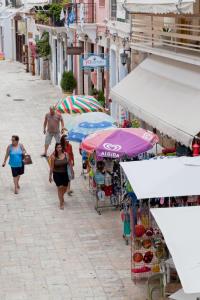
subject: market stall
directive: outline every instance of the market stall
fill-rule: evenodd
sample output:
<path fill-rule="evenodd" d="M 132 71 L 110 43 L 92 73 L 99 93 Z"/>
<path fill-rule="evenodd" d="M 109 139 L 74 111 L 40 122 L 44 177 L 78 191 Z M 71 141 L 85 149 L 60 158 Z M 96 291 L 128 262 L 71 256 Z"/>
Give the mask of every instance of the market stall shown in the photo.
<path fill-rule="evenodd" d="M 139 279 L 148 277 L 157 272 L 162 271 L 166 261 L 169 257 L 168 248 L 174 260 L 173 252 L 170 247 L 166 246 L 166 240 L 163 236 L 163 231 L 158 222 L 150 212 L 150 208 L 154 208 L 153 212 L 157 212 L 157 208 L 161 208 L 162 215 L 165 215 L 166 208 L 170 207 L 193 206 L 199 206 L 200 187 L 198 181 L 200 173 L 200 158 L 182 157 L 180 158 L 152 160 L 136 162 L 122 162 L 121 165 L 134 191 L 135 199 L 132 199 L 131 206 L 132 244 L 131 248 L 132 252 L 131 268 L 132 272 L 132 279 Z M 168 215 L 168 221 L 171 225 L 171 230 L 176 227 L 176 223 L 179 222 L 178 213 L 174 210 L 175 208 L 170 209 L 175 213 L 173 224 L 170 213 Z M 182 226 L 182 232 L 186 240 L 187 233 Z M 186 246 L 180 242 L 181 247 L 184 248 Z M 184 218 L 187 227 L 187 217 Z M 181 278 L 181 274 L 178 269 L 179 277 Z M 179 248 L 179 253 L 183 250 Z M 192 228 L 198 228 L 197 225 Z M 178 235 L 175 235 L 178 241 Z M 193 244 L 189 242 L 192 248 Z M 184 265 L 183 260 L 181 265 Z M 174 262 L 176 267 L 176 260 Z"/>
<path fill-rule="evenodd" d="M 151 149 L 158 141 L 158 137 L 153 133 L 140 128 L 116 128 L 114 129 L 110 129 L 95 133 L 87 137 L 81 144 L 81 149 L 87 152 L 92 159 L 89 158 L 90 164 L 90 170 L 89 174 L 90 181 L 95 189 L 96 201 L 95 208 L 99 214 L 102 208 L 109 207 L 118 207 L 123 194 L 126 193 L 125 187 L 126 179 L 120 169 L 120 161 L 133 160 L 138 159 L 138 155 L 142 154 Z M 105 203 L 106 197 L 109 198 L 109 203 Z"/>

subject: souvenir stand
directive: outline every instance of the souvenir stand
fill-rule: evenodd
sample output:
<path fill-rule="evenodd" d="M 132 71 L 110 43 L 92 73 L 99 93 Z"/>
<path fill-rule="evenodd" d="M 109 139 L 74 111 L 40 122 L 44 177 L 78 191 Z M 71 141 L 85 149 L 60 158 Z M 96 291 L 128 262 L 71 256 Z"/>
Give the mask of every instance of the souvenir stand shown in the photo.
<path fill-rule="evenodd" d="M 102 208 L 113 207 L 119 207 L 121 200 L 126 192 L 125 187 L 126 179 L 120 167 L 120 161 L 134 160 L 138 154 L 143 153 L 151 148 L 158 142 L 158 138 L 155 134 L 140 128 L 116 128 L 92 134 L 83 141 L 81 145 L 81 149 L 86 151 L 89 153 L 90 157 L 89 161 L 90 165 L 89 179 L 91 191 L 96 195 L 95 209 L 100 215 Z M 124 215 L 122 219 L 124 222 Z"/>
<path fill-rule="evenodd" d="M 200 190 L 197 178 L 197 171 L 200 176 L 200 159 L 198 162 L 199 169 L 193 162 L 194 158 L 188 157 L 175 158 L 168 159 L 161 159 L 136 162 L 122 162 L 121 165 L 133 189 L 128 194 L 130 207 L 131 237 L 131 276 L 134 281 L 138 279 L 145 279 L 156 273 L 164 270 L 165 262 L 170 256 L 164 237 L 149 209 L 190 206 L 195 206 L 199 205 L 199 196 L 194 196 L 200 194 Z"/>
<path fill-rule="evenodd" d="M 96 160 L 89 157 L 90 168 L 89 175 L 89 183 L 90 191 L 94 194 L 96 199 L 95 204 L 95 209 L 100 215 L 103 208 L 118 208 L 120 204 L 120 200 L 123 192 L 121 188 L 123 185 L 123 179 L 122 177 L 119 162 L 121 161 L 115 159 L 111 160 L 103 157 L 99 160 L 99 159 Z"/>

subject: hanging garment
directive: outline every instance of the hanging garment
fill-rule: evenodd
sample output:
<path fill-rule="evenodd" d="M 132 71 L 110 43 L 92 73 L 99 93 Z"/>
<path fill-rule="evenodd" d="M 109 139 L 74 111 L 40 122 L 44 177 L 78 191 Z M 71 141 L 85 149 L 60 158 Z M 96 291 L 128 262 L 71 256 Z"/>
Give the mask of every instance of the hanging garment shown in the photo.
<path fill-rule="evenodd" d="M 84 4 L 85 3 L 80 3 L 80 20 L 81 28 L 83 31 L 84 20 L 85 22 L 84 18 L 85 19 Z"/>
<path fill-rule="evenodd" d="M 63 8 L 62 9 L 60 15 L 60 21 L 61 21 L 65 18 L 65 14 Z"/>
<path fill-rule="evenodd" d="M 118 198 L 114 195 L 112 194 L 110 198 L 110 201 L 111 205 L 115 206 L 118 205 Z"/>
<path fill-rule="evenodd" d="M 131 231 L 130 222 L 130 215 L 128 211 L 126 211 L 124 215 L 124 236 L 130 235 Z"/>
<path fill-rule="evenodd" d="M 102 173 L 98 171 L 96 171 L 94 178 L 95 181 L 97 185 L 104 185 L 105 181 L 105 175 Z"/>
<path fill-rule="evenodd" d="M 106 196 L 108 197 L 112 195 L 113 191 L 112 185 L 108 186 L 105 185 L 103 189 L 105 193 L 105 197 Z"/>
<path fill-rule="evenodd" d="M 68 21 L 67 19 L 68 23 L 68 28 L 69 26 L 69 25 L 74 23 L 75 19 L 75 16 L 74 9 L 72 8 L 68 15 Z"/>
<path fill-rule="evenodd" d="M 107 171 L 105 174 L 105 185 L 107 186 L 111 186 L 112 184 L 112 177 Z"/>
<path fill-rule="evenodd" d="M 100 189 L 97 193 L 97 197 L 99 201 L 104 201 L 105 199 L 105 192 L 101 190 Z"/>

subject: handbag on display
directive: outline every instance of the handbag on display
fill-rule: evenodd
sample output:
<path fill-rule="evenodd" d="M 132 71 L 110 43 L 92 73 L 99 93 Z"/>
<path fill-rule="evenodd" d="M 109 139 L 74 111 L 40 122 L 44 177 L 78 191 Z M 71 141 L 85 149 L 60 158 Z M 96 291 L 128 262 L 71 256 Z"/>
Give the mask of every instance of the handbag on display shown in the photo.
<path fill-rule="evenodd" d="M 105 181 L 105 175 L 102 173 L 98 171 L 95 173 L 94 179 L 97 185 L 104 185 Z"/>
<path fill-rule="evenodd" d="M 24 165 L 29 165 L 33 163 L 30 155 L 29 154 L 25 154 L 23 158 Z"/>
<path fill-rule="evenodd" d="M 112 184 L 112 177 L 107 171 L 105 174 L 105 185 L 107 186 L 111 186 Z"/>
<path fill-rule="evenodd" d="M 105 192 L 101 190 L 97 192 L 97 197 L 99 201 L 104 201 L 105 199 Z"/>

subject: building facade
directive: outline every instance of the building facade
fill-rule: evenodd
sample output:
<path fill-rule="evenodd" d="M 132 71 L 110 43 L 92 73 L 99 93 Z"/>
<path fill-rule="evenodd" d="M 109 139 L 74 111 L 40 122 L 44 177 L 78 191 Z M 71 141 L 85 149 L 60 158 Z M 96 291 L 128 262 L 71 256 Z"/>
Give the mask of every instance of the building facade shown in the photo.
<path fill-rule="evenodd" d="M 110 83 L 109 87 L 112 88 L 124 78 L 125 78 L 131 69 L 131 50 L 130 46 L 131 28 L 131 24 L 130 17 L 127 13 L 123 6 L 124 1 L 120 0 L 110 0 L 109 3 L 109 19 L 107 25 L 108 30 L 110 34 L 110 49 L 109 53 L 110 59 Z M 118 123 L 122 123 L 125 118 L 127 118 L 128 111 L 122 107 L 119 103 L 115 102 L 111 100 L 110 107 L 111 113 Z"/>
<path fill-rule="evenodd" d="M 165 1 L 165 5 L 158 1 L 151 1 L 151 5 L 148 5 L 147 1 L 127 0 L 125 7 L 129 13 L 131 20 L 131 39 L 130 44 L 132 60 L 131 67 L 132 71 L 124 80 L 111 90 L 111 95 L 112 101 L 121 105 L 130 112 L 129 117 L 140 119 L 141 126 L 155 131 L 160 137 L 161 143 L 166 146 L 174 146 L 178 142 L 186 146 L 190 146 L 194 137 L 200 132 L 200 127 L 198 124 L 198 115 L 195 108 L 199 105 L 198 98 L 200 94 L 199 86 L 200 74 L 200 10 L 199 1 L 191 0 L 182 0 L 177 6 L 177 1 Z M 193 115 L 193 120 L 186 123 L 187 114 Z"/>

